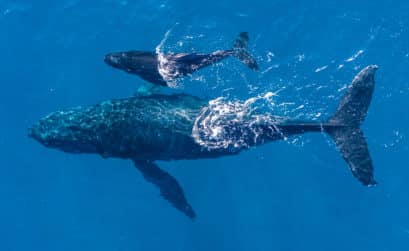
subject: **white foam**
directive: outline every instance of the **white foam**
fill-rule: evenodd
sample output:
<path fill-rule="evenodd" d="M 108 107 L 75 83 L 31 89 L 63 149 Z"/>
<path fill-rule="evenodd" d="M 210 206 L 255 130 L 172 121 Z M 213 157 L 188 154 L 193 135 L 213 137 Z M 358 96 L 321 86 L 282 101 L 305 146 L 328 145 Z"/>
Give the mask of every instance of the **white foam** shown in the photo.
<path fill-rule="evenodd" d="M 277 64 L 270 66 L 265 70 L 260 73 L 263 74 L 264 74 L 268 72 L 273 69 L 279 68 L 279 65 Z"/>
<path fill-rule="evenodd" d="M 273 57 L 275 57 L 275 54 L 271 52 L 268 52 L 266 56 L 267 56 L 267 62 L 271 62 Z"/>
<path fill-rule="evenodd" d="M 300 55 L 296 55 L 296 58 L 298 62 L 301 62 L 305 60 L 305 54 L 298 54 Z"/>
<path fill-rule="evenodd" d="M 328 65 L 326 65 L 321 67 L 320 67 L 315 70 L 316 73 L 320 72 L 328 68 Z"/>
<path fill-rule="evenodd" d="M 158 72 L 167 83 L 168 87 L 174 88 L 178 87 L 178 82 L 174 79 L 180 74 L 177 70 L 173 61 L 167 59 L 166 55 L 162 52 L 162 48 L 164 44 L 168 38 L 172 30 L 173 29 L 169 29 L 165 34 L 164 37 L 158 45 L 156 46 L 155 51 L 157 55 L 159 63 L 158 66 Z"/>
<path fill-rule="evenodd" d="M 358 58 L 358 57 L 364 53 L 364 50 L 359 50 L 359 51 L 349 58 L 344 61 L 347 62 L 351 62 Z"/>
<path fill-rule="evenodd" d="M 269 112 L 265 112 L 266 109 L 270 111 L 274 106 L 272 99 L 276 94 L 269 92 L 268 93 L 248 99 L 244 101 L 228 101 L 224 98 L 220 97 L 216 99 L 209 101 L 209 105 L 203 108 L 195 121 L 192 131 L 192 135 L 195 141 L 207 149 L 228 149 L 234 152 L 247 147 L 256 142 L 261 133 L 256 126 L 262 124 L 272 126 L 279 121 L 283 120 L 284 118 L 272 116 Z"/>

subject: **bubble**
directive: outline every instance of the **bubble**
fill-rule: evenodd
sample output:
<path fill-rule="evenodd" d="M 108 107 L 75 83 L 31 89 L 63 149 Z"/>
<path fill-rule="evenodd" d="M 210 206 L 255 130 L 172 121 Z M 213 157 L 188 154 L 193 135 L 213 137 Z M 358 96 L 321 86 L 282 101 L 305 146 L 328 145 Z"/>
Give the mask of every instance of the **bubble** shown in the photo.
<path fill-rule="evenodd" d="M 168 87 L 175 88 L 179 87 L 179 82 L 176 80 L 180 73 L 173 60 L 168 60 L 166 56 L 162 51 L 162 49 L 172 30 L 173 29 L 170 29 L 165 33 L 164 37 L 158 45 L 156 46 L 155 51 L 157 55 L 159 64 L 158 65 L 158 71 L 159 73 L 166 82 Z"/>
<path fill-rule="evenodd" d="M 227 149 L 233 152 L 239 151 L 244 148 L 247 148 L 258 143 L 265 134 L 265 129 L 276 132 L 280 131 L 274 125 L 286 119 L 285 117 L 274 116 L 269 112 L 265 112 L 274 109 L 275 105 L 272 99 L 275 94 L 269 91 L 268 93 L 242 101 L 229 101 L 222 97 L 209 101 L 209 105 L 203 108 L 195 121 L 192 131 L 192 136 L 196 142 L 208 150 Z"/>

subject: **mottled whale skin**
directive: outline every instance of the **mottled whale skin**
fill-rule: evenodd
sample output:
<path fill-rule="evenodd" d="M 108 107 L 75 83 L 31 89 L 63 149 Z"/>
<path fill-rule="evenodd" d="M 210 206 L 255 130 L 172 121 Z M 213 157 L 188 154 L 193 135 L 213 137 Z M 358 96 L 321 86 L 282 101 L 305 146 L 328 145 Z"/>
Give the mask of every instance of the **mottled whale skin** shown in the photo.
<path fill-rule="evenodd" d="M 133 160 L 137 169 L 141 171 L 146 180 L 160 187 L 161 195 L 176 208 L 191 218 L 195 218 L 195 213 L 187 200 L 181 187 L 175 179 L 156 165 L 154 161 L 161 160 L 165 161 L 189 159 L 212 158 L 236 154 L 245 148 L 233 150 L 226 148 L 211 149 L 197 142 L 193 136 L 192 131 L 199 113 L 209 105 L 207 101 L 189 95 L 179 94 L 177 95 L 155 95 L 144 97 L 133 97 L 115 100 L 110 100 L 85 108 L 70 109 L 54 112 L 35 123 L 29 130 L 29 136 L 33 138 L 47 147 L 54 148 L 71 153 L 87 153 L 98 154 L 105 158 L 111 157 Z M 315 122 L 285 121 L 254 124 L 250 127 L 248 123 L 236 124 L 226 121 L 228 132 L 233 138 L 237 136 L 246 141 L 248 147 L 254 146 L 289 137 L 293 135 L 311 132 L 324 132 L 329 134 L 335 142 L 341 154 L 347 163 L 354 176 L 362 183 L 367 186 L 375 185 L 372 163 L 364 136 L 360 126 L 366 115 L 372 96 L 375 83 L 374 76 L 377 66 L 367 66 L 354 79 L 342 99 L 335 113 L 327 120 L 320 123 Z"/>
<path fill-rule="evenodd" d="M 168 82 L 172 81 L 176 79 L 193 73 L 198 70 L 216 63 L 228 57 L 232 56 L 237 58 L 251 69 L 258 70 L 258 66 L 255 59 L 247 52 L 247 46 L 249 38 L 247 32 L 241 32 L 233 45 L 233 49 L 229 50 L 219 50 L 209 54 L 197 53 L 160 54 L 155 52 L 145 51 L 131 51 L 115 52 L 107 54 L 104 59 L 105 63 L 114 68 L 122 70 L 128 73 L 138 75 L 143 79 L 155 85 L 164 86 L 168 86 Z"/>

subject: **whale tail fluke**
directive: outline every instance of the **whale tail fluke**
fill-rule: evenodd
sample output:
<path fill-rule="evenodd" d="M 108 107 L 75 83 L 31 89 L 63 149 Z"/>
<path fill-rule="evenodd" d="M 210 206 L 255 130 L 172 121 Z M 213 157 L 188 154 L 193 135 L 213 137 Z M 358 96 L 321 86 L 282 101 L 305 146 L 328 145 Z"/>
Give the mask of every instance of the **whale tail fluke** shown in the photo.
<path fill-rule="evenodd" d="M 324 127 L 326 132 L 331 136 L 340 152 L 350 168 L 354 176 L 363 184 L 367 186 L 371 186 L 376 184 L 373 175 L 373 167 L 372 162 L 364 135 L 359 125 L 364 121 L 371 101 L 375 83 L 374 78 L 375 72 L 378 67 L 374 65 L 366 67 L 355 77 L 341 101 L 334 115 L 329 119 Z"/>
<path fill-rule="evenodd" d="M 248 45 L 249 37 L 247 32 L 241 32 L 235 42 L 233 48 L 234 56 L 236 57 L 243 63 L 253 70 L 257 70 L 259 69 L 256 61 L 254 57 L 249 54 L 248 49 Z"/>

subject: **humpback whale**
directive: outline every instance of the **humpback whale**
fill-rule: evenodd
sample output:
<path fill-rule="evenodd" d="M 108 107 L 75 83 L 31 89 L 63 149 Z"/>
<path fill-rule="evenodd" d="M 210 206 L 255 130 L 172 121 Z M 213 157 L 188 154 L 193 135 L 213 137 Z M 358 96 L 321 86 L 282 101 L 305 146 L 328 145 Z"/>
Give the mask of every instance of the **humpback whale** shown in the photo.
<path fill-rule="evenodd" d="M 162 86 L 168 86 L 168 84 L 176 79 L 193 73 L 198 70 L 216 63 L 228 57 L 233 56 L 237 58 L 251 69 L 258 70 L 258 66 L 255 59 L 247 52 L 247 46 L 249 38 L 247 32 L 241 32 L 233 45 L 233 49 L 227 50 L 219 50 L 209 54 L 197 53 L 193 53 L 163 54 L 158 52 L 140 51 L 135 51 L 115 52 L 107 54 L 104 59 L 105 63 L 113 67 L 138 76 L 147 81 L 155 85 Z"/>
<path fill-rule="evenodd" d="M 105 158 L 112 157 L 132 160 L 145 179 L 159 188 L 161 195 L 175 207 L 189 217 L 194 218 L 196 214 L 186 198 L 182 188 L 176 179 L 157 165 L 155 161 L 164 161 L 190 159 L 213 158 L 236 154 L 245 149 L 300 134 L 313 132 L 326 133 L 332 138 L 353 175 L 365 186 L 371 186 L 376 184 L 373 174 L 373 166 L 365 138 L 360 126 L 365 118 L 371 101 L 375 83 L 374 76 L 377 66 L 371 65 L 359 72 L 350 84 L 335 113 L 326 120 L 319 122 L 309 121 L 264 119 L 257 122 L 242 120 L 226 120 L 219 123 L 223 130 L 222 138 L 229 138 L 233 144 L 208 147 L 204 142 L 206 129 L 201 126 L 209 106 L 209 101 L 185 94 L 161 95 L 157 94 L 143 97 L 133 97 L 106 101 L 89 107 L 69 109 L 54 112 L 42 118 L 28 129 L 28 135 L 47 147 L 61 150 L 70 153 L 83 153 L 98 154 Z M 268 113 L 264 118 L 272 118 Z M 245 144 L 238 144 L 239 141 Z"/>

